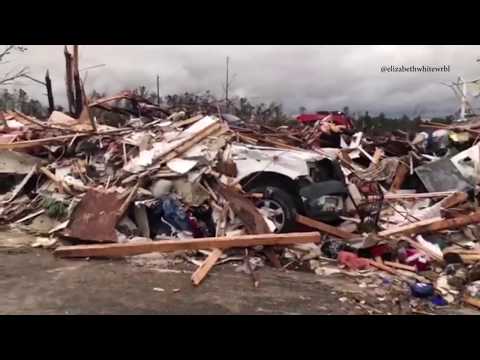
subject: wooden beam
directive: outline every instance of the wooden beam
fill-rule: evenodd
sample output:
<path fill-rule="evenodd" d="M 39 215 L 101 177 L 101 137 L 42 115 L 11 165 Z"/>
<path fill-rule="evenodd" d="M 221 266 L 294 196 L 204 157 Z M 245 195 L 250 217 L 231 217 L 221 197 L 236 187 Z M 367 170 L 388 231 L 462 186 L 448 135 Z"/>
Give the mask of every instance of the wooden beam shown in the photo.
<path fill-rule="evenodd" d="M 110 97 L 104 98 L 99 99 L 93 102 L 88 105 L 89 107 L 93 107 L 98 106 L 102 104 L 116 100 L 120 100 L 128 98 L 127 97 L 127 95 L 123 93 L 122 94 Z"/>
<path fill-rule="evenodd" d="M 330 225 L 324 223 L 298 214 L 296 218 L 296 221 L 301 224 L 320 230 L 320 231 L 328 234 L 338 238 L 348 240 L 353 238 L 354 236 L 353 234 L 339 229 Z"/>
<path fill-rule="evenodd" d="M 399 273 L 394 269 L 386 265 L 379 262 L 367 259 L 370 264 L 371 265 L 379 269 L 395 275 L 399 275 Z"/>
<path fill-rule="evenodd" d="M 413 272 L 417 272 L 417 268 L 415 266 L 411 266 L 399 263 L 387 261 L 384 261 L 384 264 L 390 267 L 399 269 Z"/>
<path fill-rule="evenodd" d="M 0 143 L 0 150 L 5 149 L 12 149 L 27 148 L 49 144 L 53 142 L 72 139 L 72 138 L 76 138 L 91 135 L 86 133 L 79 133 L 75 134 L 72 134 L 46 138 L 24 141 L 20 141 L 8 144 Z"/>
<path fill-rule="evenodd" d="M 425 198 L 437 198 L 446 197 L 456 193 L 456 191 L 446 191 L 444 192 L 421 193 L 390 193 L 390 192 L 385 194 L 384 197 L 385 200 L 413 200 Z M 368 196 L 370 197 L 368 198 L 372 200 L 380 198 L 377 196 Z"/>
<path fill-rule="evenodd" d="M 401 161 L 400 161 L 396 171 L 396 173 L 391 185 L 390 190 L 393 193 L 399 190 L 404 181 L 408 174 L 410 169 L 408 165 L 407 165 Z"/>
<path fill-rule="evenodd" d="M 222 249 L 236 247 L 248 247 L 260 245 L 290 245 L 304 243 L 316 243 L 320 241 L 320 235 L 317 231 L 307 233 L 270 234 L 252 235 L 246 235 L 234 237 L 201 238 L 182 240 L 175 239 L 150 242 L 145 242 L 118 244 L 67 246 L 60 247 L 55 250 L 54 255 L 61 257 L 119 257 L 135 255 L 154 252 L 169 252 L 187 250 L 196 250 L 212 248 L 217 248 Z"/>
<path fill-rule="evenodd" d="M 428 232 L 432 232 L 450 229 L 456 229 L 471 224 L 480 222 L 480 209 L 472 214 L 460 216 L 450 219 L 445 219 L 440 217 L 424 220 L 410 224 L 382 231 L 377 234 L 380 236 L 385 236 L 414 234 L 418 234 Z"/>
<path fill-rule="evenodd" d="M 57 175 L 54 174 L 49 170 L 45 167 L 40 167 L 39 171 L 41 172 L 54 182 L 56 183 L 60 190 L 61 190 L 65 189 L 69 194 L 74 195 L 74 194 L 70 187 L 60 179 L 55 176 Z"/>
<path fill-rule="evenodd" d="M 223 253 L 220 249 L 216 248 L 209 254 L 207 258 L 197 269 L 192 275 L 191 278 L 193 284 L 198 286 L 202 281 Z"/>
<path fill-rule="evenodd" d="M 449 208 L 453 207 L 467 201 L 468 197 L 468 194 L 464 192 L 457 192 L 441 200 L 439 203 L 440 208 L 446 209 Z"/>
<path fill-rule="evenodd" d="M 427 226 L 439 221 L 443 220 L 442 216 L 429 219 L 423 220 L 406 225 L 399 226 L 385 230 L 379 232 L 378 235 L 385 237 L 395 235 L 410 234 L 414 234 L 418 230 L 425 226 Z"/>
<path fill-rule="evenodd" d="M 376 165 L 377 164 L 379 163 L 381 159 L 384 155 L 384 153 L 382 149 L 377 147 L 376 146 L 375 151 L 372 159 L 372 163 Z"/>
<path fill-rule="evenodd" d="M 480 300 L 469 296 L 465 295 L 463 299 L 464 302 L 477 308 L 480 309 Z"/>

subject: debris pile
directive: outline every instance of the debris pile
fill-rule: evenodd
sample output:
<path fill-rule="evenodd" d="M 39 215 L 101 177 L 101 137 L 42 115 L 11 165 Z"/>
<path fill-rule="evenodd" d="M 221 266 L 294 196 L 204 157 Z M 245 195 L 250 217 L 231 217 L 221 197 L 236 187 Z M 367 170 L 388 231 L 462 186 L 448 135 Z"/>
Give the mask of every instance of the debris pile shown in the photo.
<path fill-rule="evenodd" d="M 254 286 L 260 285 L 257 269 L 267 263 L 277 268 L 309 270 L 324 277 L 339 273 L 359 277 L 358 287 L 373 290 L 377 301 L 399 304 L 406 298 L 410 310 L 421 311 L 419 305 L 443 306 L 464 303 L 480 308 L 480 262 L 478 196 L 480 151 L 477 137 L 480 126 L 475 121 L 451 126 L 430 123 L 425 125 L 426 131 L 418 134 L 399 133 L 373 138 L 330 122 L 328 117 L 309 126 L 275 128 L 249 123 L 214 108 L 204 112 L 193 111 L 187 106 L 167 109 L 145 100 L 131 92 L 92 101 L 83 97 L 78 117 L 54 110 L 47 119 L 40 120 L 15 111 L 0 113 L 0 224 L 22 229 L 38 235 L 35 246 L 53 248 L 55 256 L 88 258 L 101 257 L 126 257 L 137 263 L 148 260 L 152 253 L 162 253 L 161 257 L 151 259 L 165 265 L 172 259 L 183 259 L 198 266 L 191 281 L 198 286 L 215 264 L 236 262 L 237 270 L 251 275 Z M 92 115 L 93 108 L 129 115 L 129 120 L 120 126 L 107 125 Z M 375 307 L 357 299 L 358 305 L 375 314 Z M 129 102 L 129 106 L 110 105 L 118 100 Z"/>

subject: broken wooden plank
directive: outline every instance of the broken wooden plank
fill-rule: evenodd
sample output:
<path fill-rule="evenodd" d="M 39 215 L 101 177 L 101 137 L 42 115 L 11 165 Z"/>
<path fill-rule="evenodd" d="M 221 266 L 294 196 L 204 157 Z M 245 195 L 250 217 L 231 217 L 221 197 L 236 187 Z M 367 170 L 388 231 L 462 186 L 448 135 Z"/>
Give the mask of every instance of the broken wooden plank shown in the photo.
<path fill-rule="evenodd" d="M 478 261 L 480 261 L 480 254 L 461 254 L 460 256 L 465 263 L 474 263 Z"/>
<path fill-rule="evenodd" d="M 416 249 L 421 251 L 431 258 L 432 259 L 441 263 L 444 262 L 444 258 L 440 256 L 426 247 L 425 247 L 421 244 L 407 237 L 403 236 L 402 235 L 401 240 L 406 241 L 411 246 Z"/>
<path fill-rule="evenodd" d="M 271 231 L 263 216 L 253 202 L 239 193 L 232 187 L 228 187 L 219 183 L 213 184 L 214 189 L 228 201 L 230 207 L 235 214 L 242 222 L 248 234 L 262 234 L 271 233 Z M 280 261 L 272 248 L 266 247 L 264 252 L 274 267 L 278 268 L 282 267 Z"/>
<path fill-rule="evenodd" d="M 6 144 L 0 143 L 0 149 L 12 149 L 27 148 L 44 145 L 47 145 L 53 142 L 67 140 L 79 137 L 91 135 L 91 134 L 82 133 L 84 134 L 77 133 L 77 134 L 62 135 L 60 136 L 44 138 L 32 140 L 24 141 L 20 141 L 12 143 Z"/>
<path fill-rule="evenodd" d="M 394 269 L 382 263 L 368 259 L 367 259 L 370 265 L 371 265 L 379 269 L 395 275 L 399 275 L 399 273 Z"/>
<path fill-rule="evenodd" d="M 463 301 L 468 304 L 473 306 L 479 309 L 480 309 L 480 299 L 478 299 L 465 295 L 464 296 Z"/>
<path fill-rule="evenodd" d="M 137 192 L 140 186 L 140 181 L 138 181 L 134 187 L 129 193 L 127 198 L 121 206 L 117 211 L 117 215 L 121 218 L 128 208 L 133 199 Z"/>
<path fill-rule="evenodd" d="M 271 232 L 265 220 L 260 212 L 253 202 L 243 196 L 232 188 L 219 183 L 212 184 L 213 189 L 221 195 L 228 201 L 229 205 L 235 214 L 241 220 L 249 234 L 265 234 Z"/>
<path fill-rule="evenodd" d="M 450 208 L 460 204 L 468 200 L 468 194 L 464 192 L 457 192 L 455 193 L 450 195 L 443 199 L 439 202 L 439 206 L 444 209 Z"/>
<path fill-rule="evenodd" d="M 189 125 L 196 122 L 200 120 L 205 116 L 202 115 L 197 115 L 188 119 L 176 122 L 175 122 L 171 125 L 176 128 L 183 127 L 181 126 Z"/>
<path fill-rule="evenodd" d="M 192 274 L 191 279 L 194 285 L 199 285 L 223 253 L 221 249 L 215 248 L 208 256 L 206 260 L 198 267 L 196 271 Z"/>
<path fill-rule="evenodd" d="M 468 194 L 464 192 L 458 192 L 452 194 L 433 205 L 429 207 L 411 212 L 412 213 L 407 214 L 416 221 L 419 221 L 442 216 L 442 210 L 450 208 L 463 203 L 468 199 Z M 411 223 L 410 220 L 397 225 L 407 225 Z"/>
<path fill-rule="evenodd" d="M 354 236 L 353 234 L 339 229 L 330 225 L 324 223 L 307 217 L 302 215 L 297 214 L 296 221 L 301 224 L 320 230 L 320 231 L 328 234 L 338 238 L 348 240 L 353 238 Z"/>
<path fill-rule="evenodd" d="M 117 244 L 84 245 L 76 246 L 66 246 L 60 247 L 55 250 L 54 254 L 60 257 L 119 257 L 135 255 L 154 252 L 169 252 L 185 250 L 196 250 L 212 248 L 217 248 L 221 249 L 237 247 L 248 247 L 260 245 L 290 245 L 304 243 L 318 243 L 321 235 L 317 232 L 308 232 L 306 233 L 270 234 L 248 235 L 233 237 L 200 238 L 181 240 L 176 239 L 151 242 L 144 242 Z"/>
<path fill-rule="evenodd" d="M 439 231 L 449 229 L 454 229 L 471 224 L 480 222 L 480 210 L 471 214 L 460 216 L 450 219 L 445 219 L 441 217 L 437 217 L 430 219 L 424 220 L 407 225 L 397 227 L 379 232 L 377 235 L 387 237 L 385 236 L 415 234 Z"/>
<path fill-rule="evenodd" d="M 380 162 L 381 159 L 384 155 L 384 153 L 382 149 L 377 147 L 376 146 L 375 151 L 372 159 L 372 163 L 376 165 Z"/>
<path fill-rule="evenodd" d="M 457 193 L 457 191 L 447 191 L 443 192 L 420 193 L 391 193 L 391 192 L 384 194 L 384 200 L 413 200 L 427 198 L 437 198 L 446 197 L 451 195 Z M 377 196 L 368 196 L 372 200 L 380 198 Z"/>
<path fill-rule="evenodd" d="M 405 162 L 400 161 L 397 168 L 396 173 L 391 185 L 390 190 L 393 193 L 398 191 L 401 187 L 406 178 L 409 173 L 410 167 L 404 163 Z"/>
<path fill-rule="evenodd" d="M 20 219 L 15 221 L 14 224 L 18 224 L 33 218 L 38 216 L 44 213 L 45 213 L 46 210 L 44 209 L 42 209 L 34 213 L 32 213 Z"/>
<path fill-rule="evenodd" d="M 41 172 L 54 182 L 57 184 L 60 189 L 61 190 L 65 189 L 69 194 L 74 195 L 73 191 L 71 189 L 68 184 L 67 184 L 60 179 L 55 176 L 52 172 L 45 167 L 40 167 L 39 171 Z"/>
<path fill-rule="evenodd" d="M 38 126 L 42 128 L 49 128 L 49 126 L 48 126 L 42 122 L 34 118 L 32 118 L 18 111 L 14 110 L 13 111 L 13 112 L 15 115 L 28 122 Z"/>
<path fill-rule="evenodd" d="M 395 262 L 388 261 L 384 261 L 384 264 L 390 267 L 399 269 L 413 272 L 417 272 L 417 268 L 415 266 L 411 266 Z"/>

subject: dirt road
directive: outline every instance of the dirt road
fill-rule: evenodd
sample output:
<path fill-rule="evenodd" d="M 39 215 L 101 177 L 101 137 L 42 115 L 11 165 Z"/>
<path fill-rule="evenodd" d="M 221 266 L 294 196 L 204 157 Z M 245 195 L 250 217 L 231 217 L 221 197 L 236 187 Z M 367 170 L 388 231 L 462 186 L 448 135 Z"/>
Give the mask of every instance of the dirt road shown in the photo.
<path fill-rule="evenodd" d="M 55 258 L 49 250 L 37 249 L 26 246 L 14 248 L 5 246 L 5 240 L 0 246 L 0 314 L 366 314 L 411 313 L 407 308 L 394 306 L 387 301 L 379 302 L 376 297 L 371 298 L 349 278 L 344 278 L 340 275 L 321 276 L 310 273 L 274 269 L 267 266 L 259 270 L 260 286 L 254 289 L 250 276 L 239 272 L 229 263 L 215 267 L 200 287 L 191 286 L 190 276 L 195 266 L 188 264 L 181 264 L 170 270 L 165 270 L 133 265 L 123 260 L 72 260 Z M 454 314 L 480 314 L 471 308 L 448 308 L 435 312 Z"/>

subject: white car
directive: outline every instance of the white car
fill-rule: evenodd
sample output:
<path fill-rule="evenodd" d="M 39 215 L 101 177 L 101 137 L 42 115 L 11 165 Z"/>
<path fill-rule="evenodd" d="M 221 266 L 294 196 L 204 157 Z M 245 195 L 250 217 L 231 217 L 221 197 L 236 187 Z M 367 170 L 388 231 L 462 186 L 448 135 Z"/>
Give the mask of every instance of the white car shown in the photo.
<path fill-rule="evenodd" d="M 336 160 L 312 151 L 281 149 L 270 147 L 247 145 L 235 142 L 232 146 L 232 156 L 237 168 L 237 179 L 245 190 L 250 192 L 263 193 L 264 197 L 256 203 L 257 207 L 275 224 L 278 232 L 286 232 L 294 230 L 296 226 L 295 218 L 298 213 L 327 222 L 336 222 L 343 209 L 344 200 L 348 194 L 343 173 Z"/>

